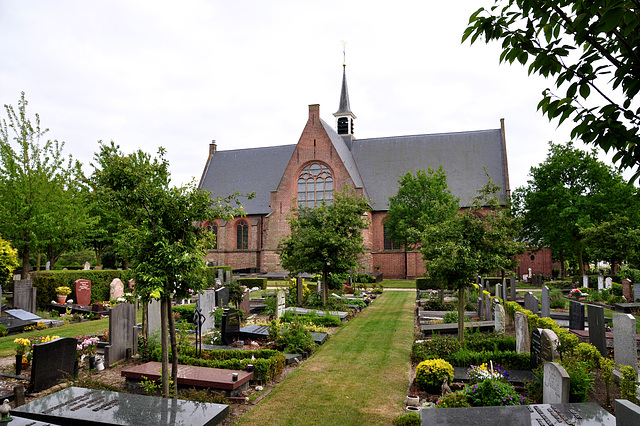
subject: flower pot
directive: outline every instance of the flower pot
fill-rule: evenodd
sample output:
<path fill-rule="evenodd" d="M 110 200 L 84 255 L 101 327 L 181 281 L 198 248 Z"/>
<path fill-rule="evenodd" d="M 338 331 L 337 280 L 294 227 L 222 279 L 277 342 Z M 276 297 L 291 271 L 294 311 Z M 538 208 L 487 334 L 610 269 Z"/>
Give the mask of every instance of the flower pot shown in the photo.
<path fill-rule="evenodd" d="M 103 360 L 99 358 L 99 359 L 96 360 L 95 365 L 97 370 L 100 371 L 104 370 L 104 364 Z"/>
<path fill-rule="evenodd" d="M 420 406 L 419 397 L 417 396 L 407 396 L 405 399 L 405 404 L 409 407 L 418 407 Z"/>
<path fill-rule="evenodd" d="M 67 295 L 59 294 L 58 293 L 57 298 L 58 304 L 64 304 L 66 303 Z"/>
<path fill-rule="evenodd" d="M 20 375 L 22 370 L 22 361 L 23 355 L 21 354 L 17 354 L 15 355 L 16 363 L 16 368 L 15 366 L 16 375 Z"/>

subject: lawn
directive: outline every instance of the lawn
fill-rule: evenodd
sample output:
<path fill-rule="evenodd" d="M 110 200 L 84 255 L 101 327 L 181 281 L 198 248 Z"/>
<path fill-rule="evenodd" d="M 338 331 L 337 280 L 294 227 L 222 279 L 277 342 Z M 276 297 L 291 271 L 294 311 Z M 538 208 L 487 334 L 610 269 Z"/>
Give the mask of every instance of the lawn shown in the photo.
<path fill-rule="evenodd" d="M 334 425 L 391 424 L 393 418 L 402 413 L 402 403 L 406 393 L 410 360 L 409 356 L 413 339 L 413 311 L 415 295 L 410 292 L 385 291 L 383 295 L 341 329 L 307 361 L 290 374 L 261 402 L 244 415 L 237 423 L 241 425 L 256 424 L 292 425 L 305 424 Z"/>
<path fill-rule="evenodd" d="M 416 288 L 416 284 L 415 280 L 394 280 L 386 279 L 382 281 L 382 285 L 383 285 L 385 289 L 388 288 L 405 288 L 414 289 Z"/>

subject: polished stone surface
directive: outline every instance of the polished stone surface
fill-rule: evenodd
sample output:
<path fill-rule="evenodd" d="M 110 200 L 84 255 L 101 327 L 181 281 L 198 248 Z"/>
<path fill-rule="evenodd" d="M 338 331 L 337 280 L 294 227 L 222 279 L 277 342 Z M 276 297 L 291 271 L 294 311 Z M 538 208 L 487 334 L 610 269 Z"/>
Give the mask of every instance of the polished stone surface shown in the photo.
<path fill-rule="evenodd" d="M 485 407 L 463 408 L 433 409 L 421 409 L 422 426 L 457 426 L 462 425 L 485 426 L 505 425 L 512 426 L 564 425 L 571 424 L 578 426 L 616 426 L 616 418 L 594 403 L 577 403 L 575 404 L 540 404 L 524 406 Z"/>
<path fill-rule="evenodd" d="M 219 424 L 222 420 L 228 416 L 228 405 L 195 402 L 182 400 L 86 389 L 75 387 L 70 387 L 12 410 L 11 415 L 57 424 L 74 425 L 149 425 L 207 426 Z"/>
<path fill-rule="evenodd" d="M 76 349 L 77 341 L 75 338 L 64 337 L 45 343 L 38 344 L 33 346 L 33 359 L 29 389 L 30 392 L 39 392 L 49 388 L 59 383 L 66 378 L 72 377 L 74 372 L 74 365 L 76 358 Z"/>

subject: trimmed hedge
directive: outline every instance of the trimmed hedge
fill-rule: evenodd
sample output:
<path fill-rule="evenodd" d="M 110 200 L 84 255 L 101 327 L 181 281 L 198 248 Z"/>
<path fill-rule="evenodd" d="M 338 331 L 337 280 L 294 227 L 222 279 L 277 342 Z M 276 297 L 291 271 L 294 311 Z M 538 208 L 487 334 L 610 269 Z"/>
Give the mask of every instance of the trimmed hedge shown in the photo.
<path fill-rule="evenodd" d="M 259 287 L 263 290 L 267 288 L 267 278 L 239 278 L 236 280 L 240 285 L 244 286 L 248 287 L 248 288 Z"/>
<path fill-rule="evenodd" d="M 530 353 L 518 353 L 514 351 L 479 351 L 479 352 L 462 349 L 460 351 L 446 355 L 444 359 L 455 367 L 468 367 L 471 365 L 478 365 L 492 361 L 494 365 L 499 365 L 507 369 L 519 369 L 524 370 L 530 368 Z"/>
<path fill-rule="evenodd" d="M 438 288 L 437 286 L 433 287 L 432 286 L 432 281 L 430 278 L 426 277 L 416 278 L 416 288 L 419 290 L 426 290 L 434 288 Z"/>
<path fill-rule="evenodd" d="M 125 285 L 133 276 L 133 271 L 129 270 L 89 270 L 75 271 L 68 270 L 64 271 L 43 271 L 31 273 L 33 285 L 37 290 L 36 301 L 37 309 L 41 310 L 45 310 L 50 301 L 56 299 L 55 287 L 66 286 L 72 289 L 71 299 L 77 300 L 75 293 L 75 281 L 79 279 L 86 279 L 91 281 L 91 303 L 109 300 L 110 296 L 110 284 L 115 278 L 119 278 Z"/>
<path fill-rule="evenodd" d="M 248 364 L 253 364 L 254 368 L 254 380 L 258 381 L 267 382 L 273 380 L 281 374 L 285 365 L 285 357 L 281 352 L 269 349 L 255 350 L 202 350 L 202 358 L 196 358 L 196 351 L 195 347 L 189 347 L 182 350 L 178 357 L 179 364 L 225 369 L 238 370 L 246 370 Z M 157 348 L 151 353 L 151 358 L 157 362 L 161 362 L 161 348 Z"/>
<path fill-rule="evenodd" d="M 172 311 L 180 314 L 180 320 L 186 321 L 193 324 L 193 315 L 195 308 L 195 302 L 190 304 L 178 305 L 172 306 Z"/>

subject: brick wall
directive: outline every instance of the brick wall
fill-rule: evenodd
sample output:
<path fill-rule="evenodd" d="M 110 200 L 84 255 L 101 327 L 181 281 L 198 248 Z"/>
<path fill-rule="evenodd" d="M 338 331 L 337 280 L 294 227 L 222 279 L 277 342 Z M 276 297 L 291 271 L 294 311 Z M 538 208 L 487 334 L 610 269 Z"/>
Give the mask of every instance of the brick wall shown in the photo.
<path fill-rule="evenodd" d="M 553 263 L 551 250 L 547 248 L 543 248 L 538 251 L 528 250 L 522 255 L 516 256 L 520 261 L 517 271 L 520 278 L 524 275 L 528 273 L 528 268 L 532 269 L 532 274 L 542 274 L 547 277 L 551 277 L 553 268 L 560 268 L 559 263 Z"/>

